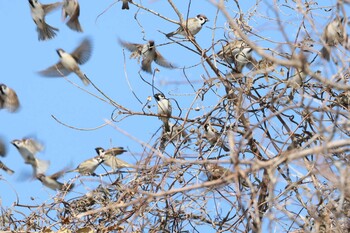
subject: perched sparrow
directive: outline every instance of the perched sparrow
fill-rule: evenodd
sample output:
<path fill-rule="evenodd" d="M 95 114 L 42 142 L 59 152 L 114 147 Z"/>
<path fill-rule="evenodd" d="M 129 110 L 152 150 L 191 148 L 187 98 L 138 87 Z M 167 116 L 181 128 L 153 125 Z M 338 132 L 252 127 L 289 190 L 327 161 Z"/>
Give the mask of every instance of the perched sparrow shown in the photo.
<path fill-rule="evenodd" d="M 41 173 L 36 175 L 36 178 L 40 181 L 41 181 L 43 185 L 50 188 L 54 190 L 66 191 L 69 192 L 74 186 L 74 184 L 64 184 L 58 181 L 57 180 L 66 173 L 64 172 L 66 171 L 62 170 L 50 176 L 47 176 Z"/>
<path fill-rule="evenodd" d="M 117 147 L 109 149 L 105 151 L 103 148 L 99 147 L 95 148 L 95 149 L 98 154 L 99 157 L 102 157 L 103 161 L 103 164 L 112 168 L 112 169 L 116 169 L 129 167 L 133 167 L 133 165 L 131 165 L 128 163 L 118 158 L 115 157 L 127 151 L 122 147 Z"/>
<path fill-rule="evenodd" d="M 5 108 L 11 112 L 13 112 L 17 111 L 20 105 L 18 97 L 15 91 L 4 84 L 0 84 L 0 109 Z"/>
<path fill-rule="evenodd" d="M 103 162 L 103 158 L 100 156 L 99 156 L 86 160 L 79 164 L 77 168 L 73 170 L 69 171 L 66 172 L 78 172 L 83 175 L 96 175 L 94 172 L 99 165 Z"/>
<path fill-rule="evenodd" d="M 65 20 L 69 15 L 70 19 L 66 23 L 69 28 L 75 31 L 79 32 L 83 32 L 83 31 L 79 22 L 80 8 L 79 4 L 77 0 L 64 0 L 63 3 L 62 12 L 63 20 Z"/>
<path fill-rule="evenodd" d="M 123 4 L 122 5 L 122 10 L 129 10 L 129 2 L 132 2 L 132 0 L 122 0 Z"/>
<path fill-rule="evenodd" d="M 204 127 L 205 135 L 204 133 L 204 138 L 206 138 L 209 142 L 211 146 L 212 146 L 216 145 L 220 147 L 226 152 L 230 151 L 229 150 L 229 149 L 225 144 L 225 143 L 221 137 L 221 134 L 213 127 L 209 124 L 205 124 Z"/>
<path fill-rule="evenodd" d="M 141 65 L 142 70 L 148 72 L 148 73 L 152 73 L 151 63 L 154 61 L 159 65 L 168 68 L 176 68 L 176 66 L 167 61 L 156 49 L 155 44 L 153 40 L 148 41 L 146 44 L 141 44 L 131 43 L 120 40 L 119 41 L 120 44 L 127 49 L 132 52 L 130 56 L 130 58 L 138 58 L 142 57 L 142 67 Z"/>
<path fill-rule="evenodd" d="M 4 170 L 4 171 L 10 175 L 11 175 L 15 172 L 9 168 L 1 161 L 0 162 L 0 169 Z"/>
<path fill-rule="evenodd" d="M 228 43 L 224 46 L 223 47 L 221 51 L 219 51 L 217 55 L 226 62 L 235 64 L 235 70 L 239 73 L 241 73 L 243 68 L 247 65 L 251 67 L 252 69 L 252 65 L 257 63 L 253 57 L 252 56 L 253 49 L 246 44 L 247 43 L 242 40 L 235 40 L 233 41 Z"/>
<path fill-rule="evenodd" d="M 205 167 L 207 172 L 208 180 L 216 180 L 222 178 L 224 178 L 233 174 L 233 172 L 228 169 L 223 167 L 216 164 L 207 164 Z"/>
<path fill-rule="evenodd" d="M 169 119 L 170 118 L 172 113 L 172 109 L 171 102 L 161 93 L 156 93 L 154 96 L 155 100 L 156 98 L 158 109 L 158 115 L 163 115 L 158 117 L 164 124 L 164 128 L 166 132 L 170 132 Z"/>
<path fill-rule="evenodd" d="M 56 77 L 67 76 L 72 72 L 76 73 L 85 85 L 87 85 L 90 83 L 86 76 L 80 69 L 78 64 L 82 65 L 88 61 L 91 55 L 92 49 L 92 42 L 88 39 L 84 39 L 81 43 L 71 54 L 67 53 L 62 49 L 58 49 L 56 50 L 61 60 L 56 64 L 50 67 L 45 70 L 39 72 L 42 76 L 51 77 Z"/>
<path fill-rule="evenodd" d="M 46 40 L 54 38 L 56 36 L 56 32 L 54 32 L 59 30 L 49 25 L 45 22 L 45 15 L 60 6 L 62 4 L 59 2 L 51 4 L 42 4 L 37 0 L 29 0 L 31 12 L 31 15 L 37 27 L 38 37 L 39 40 Z"/>
<path fill-rule="evenodd" d="M 344 18 L 336 17 L 335 19 L 326 26 L 323 32 L 322 39 L 326 45 L 320 51 L 322 57 L 327 60 L 330 60 L 330 53 L 331 47 L 333 47 L 344 42 Z"/>
<path fill-rule="evenodd" d="M 205 15 L 200 14 L 193 18 L 189 18 L 185 23 L 185 25 L 180 26 L 176 31 L 166 34 L 167 37 L 171 37 L 177 34 L 179 35 L 186 36 L 187 36 L 187 34 L 184 29 L 185 28 L 189 29 L 188 30 L 192 35 L 193 36 L 197 34 L 202 28 L 203 25 L 208 21 L 209 21 Z"/>
<path fill-rule="evenodd" d="M 44 148 L 40 143 L 35 140 L 31 138 L 24 138 L 20 140 L 16 139 L 11 142 L 17 149 L 23 158 L 26 164 L 30 164 L 34 162 L 32 161 L 35 161 L 35 155 L 39 152 L 43 150 Z"/>

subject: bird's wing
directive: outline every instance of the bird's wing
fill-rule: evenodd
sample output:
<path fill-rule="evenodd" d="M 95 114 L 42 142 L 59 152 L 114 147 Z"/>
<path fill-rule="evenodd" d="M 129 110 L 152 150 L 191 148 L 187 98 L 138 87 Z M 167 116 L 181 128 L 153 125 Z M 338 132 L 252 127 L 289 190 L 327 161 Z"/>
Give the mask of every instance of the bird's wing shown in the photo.
<path fill-rule="evenodd" d="M 58 62 L 58 63 L 44 70 L 37 72 L 41 75 L 47 77 L 59 77 L 66 76 L 72 72 L 63 67 L 62 63 L 60 62 Z"/>
<path fill-rule="evenodd" d="M 49 13 L 54 10 L 55 10 L 62 5 L 62 2 L 55 2 L 57 3 L 47 4 L 42 4 L 43 9 L 45 14 Z"/>
<path fill-rule="evenodd" d="M 127 151 L 122 147 L 115 147 L 110 149 L 109 148 L 106 152 L 105 150 L 105 154 L 111 155 L 114 156 L 119 155 Z"/>
<path fill-rule="evenodd" d="M 128 50 L 132 52 L 140 50 L 138 51 L 141 51 L 143 46 L 142 44 L 132 43 L 127 42 L 120 39 L 118 41 L 120 45 L 124 47 Z"/>
<path fill-rule="evenodd" d="M 85 38 L 81 43 L 71 54 L 79 64 L 83 64 L 87 62 L 91 56 L 92 50 L 92 43 L 90 39 L 89 38 Z"/>
<path fill-rule="evenodd" d="M 168 68 L 177 68 L 177 66 L 169 62 L 157 51 L 156 52 L 155 61 L 158 65 Z"/>

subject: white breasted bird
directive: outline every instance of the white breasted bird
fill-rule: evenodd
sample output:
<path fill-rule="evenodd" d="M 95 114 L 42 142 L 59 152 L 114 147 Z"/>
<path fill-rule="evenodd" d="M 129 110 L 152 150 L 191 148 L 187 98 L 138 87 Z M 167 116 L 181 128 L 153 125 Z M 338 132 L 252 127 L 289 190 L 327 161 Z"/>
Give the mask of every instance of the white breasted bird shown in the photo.
<path fill-rule="evenodd" d="M 172 111 L 172 106 L 170 101 L 161 93 L 156 93 L 154 96 L 155 100 L 156 98 L 158 109 L 158 115 L 162 115 L 158 117 L 164 124 L 164 128 L 166 132 L 170 132 L 169 119 L 171 117 Z"/>
<path fill-rule="evenodd" d="M 52 4 L 42 4 L 37 0 L 29 0 L 30 7 L 31 13 L 32 18 L 35 23 L 37 27 L 38 37 L 39 40 L 46 40 L 54 38 L 58 29 L 53 27 L 49 25 L 45 22 L 45 18 L 46 14 L 57 8 L 61 5 L 61 2 L 57 2 Z"/>
<path fill-rule="evenodd" d="M 322 57 L 327 60 L 330 60 L 330 57 L 331 47 L 333 47 L 344 42 L 346 36 L 344 34 L 344 18 L 336 17 L 334 20 L 327 24 L 323 32 L 322 39 L 326 46 L 323 47 L 320 51 Z"/>
<path fill-rule="evenodd" d="M 103 161 L 103 157 L 99 156 L 89 159 L 86 160 L 79 164 L 76 169 L 71 170 L 66 172 L 66 173 L 73 172 L 77 172 L 83 175 L 96 175 L 94 172 L 97 168 Z"/>
<path fill-rule="evenodd" d="M 228 63 L 234 63 L 236 72 L 241 73 L 243 69 L 246 65 L 250 67 L 248 68 L 253 68 L 253 67 L 257 62 L 252 56 L 253 49 L 245 42 L 242 40 L 235 40 L 230 42 L 223 46 L 222 50 L 221 50 L 217 53 L 218 57 Z"/>
<path fill-rule="evenodd" d="M 20 105 L 20 103 L 17 95 L 15 91 L 4 84 L 0 84 L 0 109 L 2 109 L 4 108 L 11 112 L 14 112 L 18 110 Z"/>
<path fill-rule="evenodd" d="M 230 151 L 229 150 L 229 149 L 226 145 L 226 144 L 222 138 L 221 139 L 221 134 L 213 127 L 209 124 L 205 124 L 204 127 L 204 138 L 206 138 L 210 144 L 212 146 L 216 145 L 220 147 L 226 152 Z"/>
<path fill-rule="evenodd" d="M 80 8 L 79 4 L 77 0 L 63 0 L 62 15 L 64 21 L 69 15 L 69 19 L 66 24 L 71 29 L 78 32 L 83 32 L 82 28 L 79 21 L 80 9 Z"/>
<path fill-rule="evenodd" d="M 132 2 L 132 0 L 122 0 L 123 4 L 122 5 L 122 10 L 129 10 L 129 2 Z"/>
<path fill-rule="evenodd" d="M 209 21 L 207 17 L 205 15 L 201 14 L 200 14 L 193 18 L 189 18 L 186 22 L 184 22 L 185 25 L 179 27 L 176 31 L 166 34 L 167 37 L 171 37 L 178 34 L 178 35 L 187 36 L 187 34 L 184 29 L 185 28 L 187 28 L 190 33 L 194 36 L 195 35 L 201 30 L 203 25 L 208 21 Z"/>
<path fill-rule="evenodd" d="M 69 192 L 74 186 L 74 184 L 64 184 L 58 181 L 58 179 L 64 175 L 66 171 L 64 170 L 62 170 L 58 172 L 49 176 L 46 175 L 42 173 L 36 175 L 36 178 L 45 186 L 51 189 L 56 190 L 65 191 Z"/>
<path fill-rule="evenodd" d="M 95 149 L 98 154 L 98 156 L 103 158 L 103 164 L 112 168 L 113 170 L 123 168 L 130 168 L 134 167 L 134 166 L 116 157 L 117 156 L 127 151 L 122 147 L 117 147 L 106 150 L 100 147 L 95 148 Z"/>
<path fill-rule="evenodd" d="M 44 147 L 38 142 L 35 139 L 31 138 L 25 138 L 21 139 L 16 139 L 11 142 L 16 148 L 23 158 L 26 164 L 30 164 L 30 162 L 34 160 L 36 154 L 39 152 L 43 151 Z"/>
<path fill-rule="evenodd" d="M 158 65 L 171 69 L 176 67 L 177 66 L 167 61 L 157 50 L 155 46 L 155 44 L 153 40 L 148 41 L 146 44 L 141 44 L 131 43 L 120 40 L 119 41 L 120 45 L 124 47 L 128 50 L 132 52 L 130 56 L 130 58 L 142 58 L 141 66 L 142 70 L 148 72 L 148 73 L 152 73 L 152 69 L 151 64 L 154 60 Z"/>
<path fill-rule="evenodd" d="M 66 76 L 73 72 L 81 79 L 85 86 L 90 83 L 85 74 L 81 71 L 79 66 L 87 62 L 91 56 L 92 50 L 92 43 L 90 39 L 86 38 L 81 43 L 72 53 L 68 53 L 61 49 L 56 49 L 57 53 L 61 60 L 56 64 L 44 70 L 39 72 L 42 76 L 49 77 L 59 77 Z"/>

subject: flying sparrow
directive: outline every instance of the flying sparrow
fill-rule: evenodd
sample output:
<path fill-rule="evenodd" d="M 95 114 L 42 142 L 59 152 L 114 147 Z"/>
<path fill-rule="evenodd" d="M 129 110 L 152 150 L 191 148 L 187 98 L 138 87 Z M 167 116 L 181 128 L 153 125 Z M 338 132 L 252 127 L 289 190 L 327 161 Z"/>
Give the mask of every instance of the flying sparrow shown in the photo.
<path fill-rule="evenodd" d="M 164 128 L 166 132 L 170 132 L 169 119 L 171 117 L 172 111 L 172 106 L 170 101 L 161 93 L 156 93 L 154 96 L 155 100 L 156 98 L 158 109 L 158 115 L 162 115 L 158 117 L 164 124 Z"/>
<path fill-rule="evenodd" d="M 122 10 L 129 10 L 129 2 L 132 2 L 132 0 L 122 0 L 123 4 L 122 5 Z"/>
<path fill-rule="evenodd" d="M 0 162 L 0 169 L 4 170 L 4 171 L 10 175 L 11 175 L 15 172 L 12 170 L 8 167 L 1 161 Z"/>
<path fill-rule="evenodd" d="M 42 173 L 36 175 L 36 178 L 40 181 L 41 181 L 43 185 L 51 189 L 56 190 L 65 191 L 69 192 L 74 186 L 74 184 L 64 184 L 58 181 L 59 178 L 61 177 L 66 173 L 64 172 L 66 171 L 62 170 L 58 172 L 49 176 L 45 175 Z"/>
<path fill-rule="evenodd" d="M 331 47 L 333 47 L 344 42 L 344 18 L 336 17 L 335 19 L 328 24 L 326 26 L 323 32 L 322 38 L 323 42 L 327 45 L 320 50 L 321 56 L 325 59 L 329 61 L 330 59 L 330 53 Z"/>
<path fill-rule="evenodd" d="M 247 65 L 251 68 L 253 68 L 253 64 L 257 63 L 255 60 L 252 56 L 253 48 L 249 47 L 247 43 L 242 40 L 235 40 L 233 41 L 228 43 L 224 46 L 223 46 L 222 50 L 217 53 L 218 57 L 228 63 L 232 63 L 235 64 L 235 68 L 236 72 L 241 73 L 243 68 Z"/>
<path fill-rule="evenodd" d="M 69 15 L 70 19 L 66 23 L 69 28 L 75 31 L 79 32 L 83 32 L 83 31 L 79 22 L 80 8 L 79 4 L 77 0 L 64 0 L 63 3 L 62 12 L 63 20 L 65 20 Z"/>
<path fill-rule="evenodd" d="M 155 44 L 153 40 L 148 41 L 146 44 L 141 44 L 131 43 L 120 40 L 119 39 L 119 43 L 128 50 L 132 52 L 130 56 L 130 58 L 138 58 L 142 57 L 142 61 L 141 66 L 142 70 L 152 74 L 152 69 L 151 64 L 154 60 L 158 65 L 168 68 L 173 69 L 171 68 L 176 68 L 176 66 L 167 61 L 156 49 Z"/>
<path fill-rule="evenodd" d="M 100 156 L 96 156 L 96 157 L 89 159 L 86 160 L 79 164 L 76 169 L 71 170 L 66 172 L 66 173 L 73 172 L 77 172 L 83 175 L 96 175 L 94 172 L 100 164 L 104 161 L 102 157 Z"/>
<path fill-rule="evenodd" d="M 56 35 L 56 31 L 58 31 L 58 29 L 53 27 L 49 25 L 45 22 L 45 15 L 55 9 L 61 5 L 61 2 L 57 2 L 52 4 L 42 4 L 37 0 L 29 0 L 30 7 L 31 13 L 32 18 L 35 23 L 37 27 L 38 37 L 39 40 L 46 40 L 54 38 Z"/>
<path fill-rule="evenodd" d="M 24 138 L 22 139 L 16 139 L 11 142 L 16 148 L 23 158 L 26 164 L 34 163 L 32 162 L 35 160 L 35 156 L 38 152 L 43 151 L 44 147 L 38 142 L 35 139 L 31 138 Z"/>
<path fill-rule="evenodd" d="M 15 91 L 4 84 L 0 84 L 0 109 L 5 108 L 9 111 L 12 112 L 13 112 L 17 111 L 20 105 L 20 103 L 17 95 Z"/>
<path fill-rule="evenodd" d="M 185 28 L 189 29 L 188 30 L 192 35 L 193 36 L 197 34 L 202 28 L 203 25 L 208 21 L 209 21 L 205 15 L 201 14 L 200 14 L 193 18 L 189 18 L 185 23 L 185 25 L 180 26 L 176 31 L 166 34 L 167 37 L 171 37 L 177 34 L 179 35 L 186 36 L 188 35 L 184 29 Z"/>
<path fill-rule="evenodd" d="M 50 67 L 45 70 L 39 72 L 42 76 L 51 77 L 57 77 L 66 76 L 73 72 L 81 79 L 85 86 L 90 83 L 85 74 L 80 70 L 79 66 L 87 62 L 91 56 L 92 50 L 92 44 L 90 39 L 86 38 L 81 43 L 74 51 L 70 54 L 66 52 L 62 49 L 56 49 L 57 53 L 61 60 L 56 64 Z"/>
<path fill-rule="evenodd" d="M 226 152 L 230 151 L 229 150 L 229 149 L 225 144 L 224 140 L 221 138 L 221 134 L 213 127 L 209 124 L 205 124 L 204 127 L 204 138 L 206 138 L 209 142 L 211 146 L 212 146 L 216 145 L 220 147 Z"/>

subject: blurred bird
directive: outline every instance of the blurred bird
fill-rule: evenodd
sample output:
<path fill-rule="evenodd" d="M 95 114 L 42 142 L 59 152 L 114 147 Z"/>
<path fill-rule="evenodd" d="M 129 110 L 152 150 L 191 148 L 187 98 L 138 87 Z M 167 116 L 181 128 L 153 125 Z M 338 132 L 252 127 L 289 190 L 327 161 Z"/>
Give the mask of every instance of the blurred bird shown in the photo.
<path fill-rule="evenodd" d="M 10 175 L 11 175 L 15 172 L 12 170 L 8 167 L 1 161 L 0 162 L 0 169 L 4 170 L 4 171 Z"/>
<path fill-rule="evenodd" d="M 86 38 L 81 43 L 74 51 L 70 54 L 66 52 L 62 49 L 58 49 L 56 50 L 61 60 L 56 64 L 50 67 L 45 70 L 39 72 L 42 76 L 51 77 L 57 77 L 66 76 L 73 72 L 81 79 L 85 86 L 90 83 L 85 74 L 80 70 L 79 66 L 87 62 L 91 56 L 92 50 L 92 43 L 90 39 Z"/>
<path fill-rule="evenodd" d="M 327 45 L 320 50 L 321 56 L 325 59 L 329 61 L 330 59 L 330 55 L 331 47 L 333 47 L 344 42 L 345 38 L 344 37 L 344 18 L 336 17 L 335 19 L 328 24 L 326 26 L 323 32 L 322 38 L 323 42 Z"/>
<path fill-rule="evenodd" d="M 39 174 L 44 174 L 48 169 L 50 165 L 50 161 L 44 160 L 39 159 L 35 157 L 32 157 L 27 163 L 31 165 L 33 169 L 33 177 L 35 177 Z"/>
<path fill-rule="evenodd" d="M 152 73 L 152 69 L 151 64 L 154 60 L 158 65 L 168 68 L 173 69 L 171 68 L 176 68 L 176 66 L 167 61 L 156 49 L 155 44 L 153 40 L 148 41 L 146 44 L 141 44 L 131 43 L 120 40 L 119 41 L 120 45 L 124 47 L 128 50 L 132 52 L 130 56 L 130 58 L 138 58 L 142 57 L 142 61 L 141 66 L 142 70 L 148 72 L 148 73 Z"/>
<path fill-rule="evenodd" d="M 105 151 L 103 148 L 99 147 L 95 148 L 95 149 L 98 154 L 97 158 L 98 157 L 101 157 L 103 160 L 103 164 L 112 168 L 113 170 L 123 168 L 130 168 L 134 167 L 134 166 L 118 158 L 116 158 L 116 156 L 125 152 L 127 151 L 120 147 L 112 148 L 110 149 Z"/>
<path fill-rule="evenodd" d="M 70 19 L 66 23 L 69 28 L 75 31 L 79 32 L 83 32 L 83 31 L 79 22 L 80 8 L 79 4 L 77 0 L 64 0 L 63 3 L 62 12 L 63 20 L 65 20 L 69 15 Z"/>
<path fill-rule="evenodd" d="M 13 112 L 17 111 L 20 105 L 18 97 L 15 91 L 4 84 L 0 84 L 0 109 L 5 108 L 9 111 L 12 112 Z"/>
<path fill-rule="evenodd" d="M 167 37 L 171 37 L 177 34 L 179 35 L 186 36 L 187 36 L 186 32 L 185 32 L 184 28 L 187 28 L 188 30 L 192 35 L 193 36 L 197 34 L 202 28 L 203 25 L 208 21 L 209 21 L 207 17 L 205 15 L 201 14 L 200 14 L 193 18 L 189 18 L 185 23 L 185 25 L 179 27 L 176 31 L 166 34 Z"/>
<path fill-rule="evenodd" d="M 56 35 L 56 31 L 60 31 L 58 29 L 53 27 L 49 25 L 45 22 L 45 18 L 46 14 L 57 8 L 61 5 L 61 2 L 57 2 L 52 4 L 42 4 L 37 0 L 29 0 L 30 7 L 31 13 L 32 18 L 35 23 L 37 27 L 38 37 L 39 40 L 46 40 L 54 38 Z"/>
<path fill-rule="evenodd" d="M 43 151 L 44 147 L 38 142 L 35 139 L 31 138 L 24 138 L 22 139 L 16 139 L 11 142 L 16 148 L 23 158 L 26 164 L 34 163 L 32 162 L 35 160 L 35 156 L 38 152 Z"/>
<path fill-rule="evenodd" d="M 235 68 L 236 72 L 241 73 L 243 69 L 247 64 L 248 68 L 252 69 L 253 67 L 257 62 L 252 56 L 253 48 L 249 47 L 247 43 L 242 40 L 235 40 L 228 43 L 224 46 L 223 46 L 222 50 L 217 53 L 218 57 L 222 59 L 226 62 L 235 64 Z"/>
<path fill-rule="evenodd" d="M 7 152 L 7 149 L 5 144 L 1 138 L 0 139 L 0 155 L 1 157 L 5 157 Z"/>
<path fill-rule="evenodd" d="M 219 164 L 207 164 L 205 167 L 207 172 L 208 180 L 217 180 L 221 178 L 226 178 L 224 177 L 230 176 L 234 173 L 228 169 L 218 165 Z"/>
<path fill-rule="evenodd" d="M 221 137 L 221 134 L 213 127 L 209 124 L 205 124 L 204 127 L 205 135 L 204 133 L 204 138 L 206 138 L 209 142 L 211 146 L 212 146 L 216 145 L 220 147 L 226 152 L 227 152 L 230 150 L 225 144 L 225 143 Z"/>
<path fill-rule="evenodd" d="M 116 147 L 106 150 L 105 150 L 101 147 L 96 147 L 95 150 L 96 151 L 98 155 L 102 156 L 105 155 L 116 156 L 121 154 L 127 151 L 122 147 Z"/>
<path fill-rule="evenodd" d="M 164 124 L 164 128 L 166 132 L 170 132 L 169 119 L 171 117 L 172 111 L 172 106 L 170 101 L 161 93 L 156 93 L 154 96 L 155 100 L 156 98 L 158 109 L 158 115 L 163 115 L 158 117 Z"/>
<path fill-rule="evenodd" d="M 122 5 L 122 10 L 129 10 L 129 2 L 132 2 L 132 0 L 122 0 L 123 4 Z"/>
<path fill-rule="evenodd" d="M 58 181 L 57 180 L 65 174 L 65 170 L 62 170 L 50 176 L 45 175 L 42 173 L 36 175 L 36 178 L 40 181 L 41 181 L 43 185 L 51 189 L 56 190 L 65 191 L 69 192 L 74 186 L 74 184 L 64 184 Z"/>
<path fill-rule="evenodd" d="M 169 131 L 166 131 L 164 125 L 163 128 L 160 144 L 159 148 L 161 152 L 164 152 L 166 146 L 168 142 L 178 143 L 182 143 L 186 144 L 186 143 L 191 141 L 188 134 L 185 129 L 181 124 L 174 124 L 170 122 L 169 123 Z"/>
<path fill-rule="evenodd" d="M 73 172 L 77 172 L 83 175 L 96 175 L 94 172 L 100 164 L 104 161 L 103 157 L 99 156 L 86 160 L 79 164 L 77 168 L 66 172 L 66 173 Z"/>

